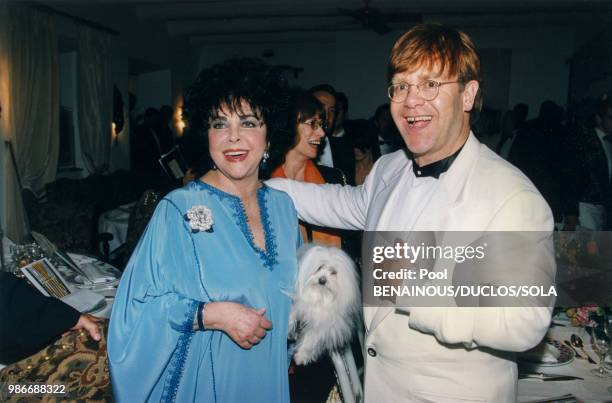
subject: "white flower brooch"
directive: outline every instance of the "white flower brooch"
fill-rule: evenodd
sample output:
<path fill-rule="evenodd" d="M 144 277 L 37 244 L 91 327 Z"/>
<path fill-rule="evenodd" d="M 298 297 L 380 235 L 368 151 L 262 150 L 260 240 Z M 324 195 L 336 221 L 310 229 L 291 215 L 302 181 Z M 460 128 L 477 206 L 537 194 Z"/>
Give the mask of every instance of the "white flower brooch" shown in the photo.
<path fill-rule="evenodd" d="M 212 213 L 210 209 L 203 205 L 194 205 L 189 209 L 185 215 L 185 219 L 189 222 L 190 227 L 194 233 L 196 232 L 203 231 L 212 232 L 213 220 Z"/>

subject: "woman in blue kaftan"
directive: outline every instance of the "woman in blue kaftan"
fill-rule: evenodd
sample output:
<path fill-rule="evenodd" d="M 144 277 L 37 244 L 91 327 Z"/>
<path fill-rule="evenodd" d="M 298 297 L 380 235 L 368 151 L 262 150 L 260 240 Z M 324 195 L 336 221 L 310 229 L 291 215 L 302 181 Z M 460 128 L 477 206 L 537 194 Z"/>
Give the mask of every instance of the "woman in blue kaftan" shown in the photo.
<path fill-rule="evenodd" d="M 284 193 L 268 188 L 259 181 L 260 161 L 265 162 L 270 152 L 282 152 L 281 125 L 276 117 L 283 113 L 282 106 L 269 105 L 282 99 L 285 84 L 280 74 L 258 60 L 240 58 L 203 71 L 187 93 L 185 107 L 190 129 L 207 132 L 210 156 L 215 166 L 201 178 L 171 193 L 161 200 L 123 275 L 114 303 L 108 338 L 109 361 L 114 394 L 118 402 L 289 402 L 288 367 L 290 360 L 287 340 L 292 291 L 297 269 L 296 249 L 301 243 L 296 212 L 290 198 Z"/>

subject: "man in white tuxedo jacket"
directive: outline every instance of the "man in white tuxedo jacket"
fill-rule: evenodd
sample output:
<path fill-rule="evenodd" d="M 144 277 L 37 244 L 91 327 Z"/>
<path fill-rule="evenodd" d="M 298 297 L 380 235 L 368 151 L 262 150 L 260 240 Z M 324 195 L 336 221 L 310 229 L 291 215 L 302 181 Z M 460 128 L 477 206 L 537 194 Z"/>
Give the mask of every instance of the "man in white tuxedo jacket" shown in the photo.
<path fill-rule="evenodd" d="M 531 182 L 518 170 L 481 144 L 471 132 L 469 122 L 471 112 L 479 102 L 480 63 L 473 42 L 464 33 L 438 25 L 419 25 L 404 34 L 393 47 L 389 68 L 391 114 L 411 155 L 398 151 L 380 158 L 362 186 L 315 185 L 285 180 L 270 180 L 268 185 L 285 191 L 291 196 L 302 219 L 320 226 L 378 231 L 553 231 L 553 218 L 549 207 Z M 366 342 L 365 402 L 440 402 L 463 401 L 512 402 L 516 400 L 517 369 L 513 353 L 531 348 L 541 340 L 549 326 L 551 309 L 547 307 L 454 307 L 365 308 Z M 552 250 L 545 241 L 534 271 L 554 279 L 555 267 Z M 521 265 L 521 257 L 516 255 L 516 261 Z"/>

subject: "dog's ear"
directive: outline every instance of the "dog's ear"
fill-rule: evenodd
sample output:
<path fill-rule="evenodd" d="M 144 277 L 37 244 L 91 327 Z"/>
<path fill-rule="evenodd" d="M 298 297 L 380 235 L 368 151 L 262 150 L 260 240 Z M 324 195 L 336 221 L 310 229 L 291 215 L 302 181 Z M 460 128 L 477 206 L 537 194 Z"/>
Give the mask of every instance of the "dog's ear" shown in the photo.
<path fill-rule="evenodd" d="M 326 247 L 319 245 L 315 243 L 309 243 L 311 244 L 306 244 L 299 248 L 297 252 L 298 263 L 301 269 L 303 267 L 311 267 L 314 261 L 314 265 L 318 261 L 320 261 L 326 257 Z M 320 264 L 313 268 L 313 272 Z"/>
<path fill-rule="evenodd" d="M 304 244 L 297 250 L 297 254 L 298 262 L 301 262 L 304 258 L 313 248 L 317 246 L 316 244 L 312 243 L 306 243 L 308 244 Z"/>
<path fill-rule="evenodd" d="M 298 252 L 298 282 L 297 280 L 296 288 L 300 289 L 308 283 L 309 279 L 317 269 L 323 263 L 323 259 L 325 259 L 325 253 L 321 253 L 323 248 L 315 244 L 308 244 L 310 245 L 301 247 Z"/>

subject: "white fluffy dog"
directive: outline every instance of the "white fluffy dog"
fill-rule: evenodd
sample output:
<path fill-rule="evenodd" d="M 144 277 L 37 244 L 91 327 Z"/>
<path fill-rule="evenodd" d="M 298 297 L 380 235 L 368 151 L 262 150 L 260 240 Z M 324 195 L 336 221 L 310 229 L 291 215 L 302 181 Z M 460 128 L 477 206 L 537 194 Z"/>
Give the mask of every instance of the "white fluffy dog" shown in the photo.
<path fill-rule="evenodd" d="M 289 320 L 289 338 L 297 341 L 293 360 L 300 366 L 316 361 L 323 352 L 337 350 L 350 342 L 353 332 L 360 322 L 359 315 L 361 303 L 358 276 L 352 259 L 344 252 L 338 248 L 306 243 L 298 252 L 298 276 L 293 297 L 293 305 Z"/>

